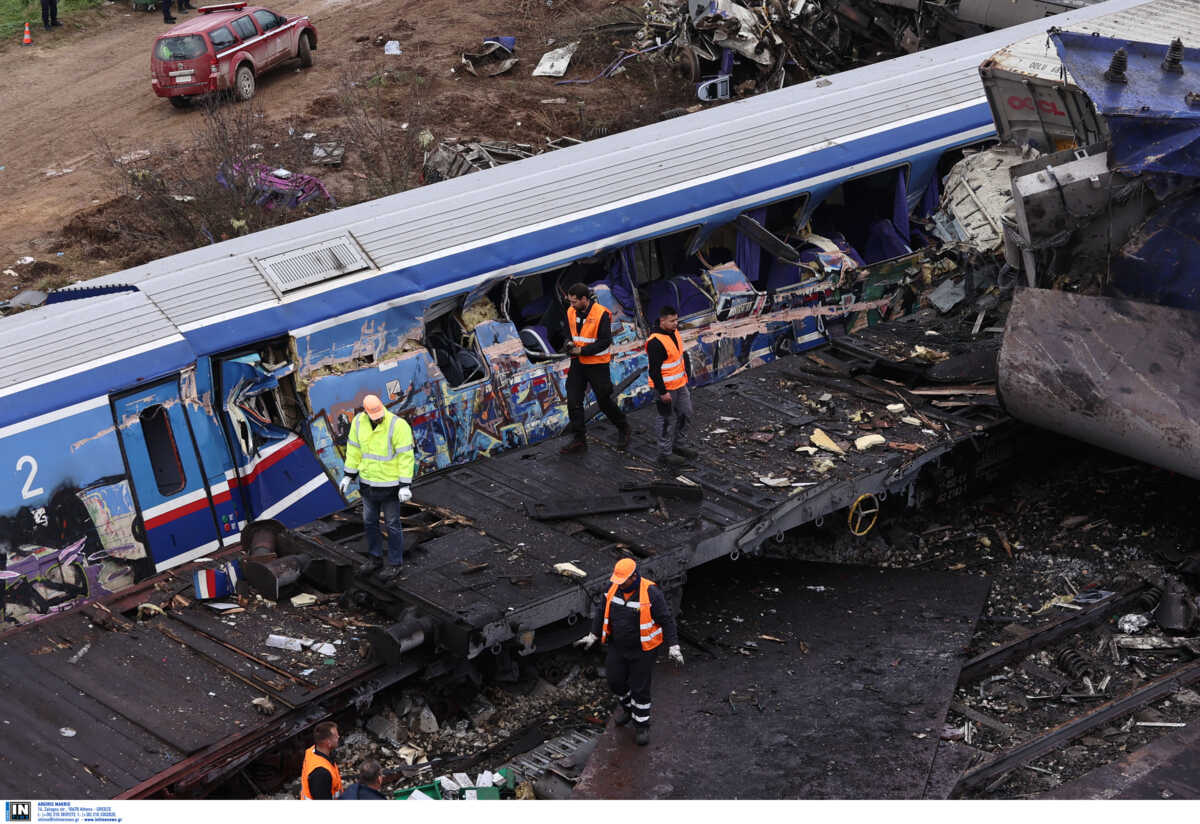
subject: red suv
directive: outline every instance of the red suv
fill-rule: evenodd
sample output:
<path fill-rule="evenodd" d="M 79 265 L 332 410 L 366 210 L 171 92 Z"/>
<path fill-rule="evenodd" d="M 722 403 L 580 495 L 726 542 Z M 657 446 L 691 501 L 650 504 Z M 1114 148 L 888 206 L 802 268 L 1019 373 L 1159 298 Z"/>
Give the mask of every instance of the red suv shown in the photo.
<path fill-rule="evenodd" d="M 257 75 L 291 58 L 298 58 L 301 66 L 307 68 L 313 64 L 312 52 L 317 49 L 317 32 L 307 16 L 284 17 L 264 8 L 236 2 L 201 7 L 197 16 L 172 28 L 156 40 L 151 56 L 152 86 L 158 96 L 168 98 L 175 107 L 186 107 L 195 96 L 216 91 L 231 90 L 236 99 L 245 101 L 254 95 Z"/>

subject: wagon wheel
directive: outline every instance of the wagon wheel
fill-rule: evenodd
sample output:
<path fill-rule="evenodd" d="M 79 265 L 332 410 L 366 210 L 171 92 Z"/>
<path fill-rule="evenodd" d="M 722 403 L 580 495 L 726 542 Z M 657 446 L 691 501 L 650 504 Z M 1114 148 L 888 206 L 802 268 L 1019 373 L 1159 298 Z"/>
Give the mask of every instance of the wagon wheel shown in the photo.
<path fill-rule="evenodd" d="M 853 535 L 860 536 L 866 535 L 873 527 L 877 521 L 880 508 L 878 500 L 873 494 L 868 493 L 859 496 L 851 506 L 848 515 L 848 526 Z"/>
<path fill-rule="evenodd" d="M 700 56 L 696 49 L 690 46 L 682 46 L 677 51 L 676 57 L 678 69 L 683 77 L 693 83 L 698 83 L 701 79 L 701 67 Z"/>

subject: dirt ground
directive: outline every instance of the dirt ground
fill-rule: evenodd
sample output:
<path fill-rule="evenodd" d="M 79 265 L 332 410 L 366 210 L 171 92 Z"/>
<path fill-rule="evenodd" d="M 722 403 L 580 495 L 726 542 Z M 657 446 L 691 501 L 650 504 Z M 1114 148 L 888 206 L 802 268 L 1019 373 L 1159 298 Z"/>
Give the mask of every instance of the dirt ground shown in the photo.
<path fill-rule="evenodd" d="M 583 40 L 566 78 L 593 78 L 630 40 L 628 33 L 595 27 L 632 19 L 633 0 L 523 0 L 502 4 L 417 0 L 398 2 L 327 0 L 281 0 L 270 7 L 284 14 L 308 14 L 320 33 L 315 67 L 303 72 L 292 62 L 261 78 L 254 103 L 280 136 L 291 126 L 316 133 L 316 140 L 338 140 L 345 109 L 337 104 L 344 90 L 389 69 L 407 82 L 396 85 L 388 116 L 405 122 L 414 111 L 421 119 L 408 125 L 411 134 L 427 129 L 435 139 L 454 138 L 512 140 L 538 145 L 563 135 L 586 139 L 648 123 L 695 102 L 689 86 L 664 65 L 630 64 L 626 72 L 591 85 L 555 86 L 555 79 L 530 76 L 549 41 Z M 52 287 L 110 272 L 179 250 L 177 241 L 165 237 L 158 245 L 139 237 L 140 256 L 86 241 L 100 223 L 106 235 L 119 235 L 139 224 L 137 202 L 116 199 L 122 183 L 111 158 L 148 149 L 159 168 L 185 162 L 205 116 L 201 109 L 178 111 L 151 92 L 148 54 L 155 37 L 166 29 L 158 12 L 133 12 L 121 1 L 65 21 L 65 28 L 35 34 L 33 47 L 0 47 L 0 97 L 6 107 L 0 126 L 0 263 L 5 268 L 27 255 L 42 265 L 17 267 L 19 277 L 0 286 L 0 299 L 24 286 Z M 462 51 L 474 51 L 485 37 L 515 35 L 520 63 L 504 77 L 476 78 L 456 69 Z M 331 175 L 327 168 L 296 170 L 321 175 L 342 206 L 367 196 L 356 183 L 367 176 L 350 155 L 343 169 Z M 384 56 L 383 43 L 395 39 L 401 43 L 401 56 Z M 60 230 L 78 214 L 77 230 L 63 237 Z"/>

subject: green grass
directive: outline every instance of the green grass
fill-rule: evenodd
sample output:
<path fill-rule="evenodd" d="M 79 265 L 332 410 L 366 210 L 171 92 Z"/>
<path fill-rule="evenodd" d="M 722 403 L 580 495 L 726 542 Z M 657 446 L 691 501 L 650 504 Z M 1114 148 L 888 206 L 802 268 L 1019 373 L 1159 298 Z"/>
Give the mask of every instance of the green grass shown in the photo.
<path fill-rule="evenodd" d="M 29 22 L 36 43 L 39 32 L 45 34 L 41 27 L 41 9 L 40 0 L 0 0 L 0 39 L 6 46 L 15 43 L 19 44 L 23 33 L 25 22 Z M 100 6 L 103 0 L 58 0 L 58 19 L 69 26 L 70 15 L 78 10 Z"/>

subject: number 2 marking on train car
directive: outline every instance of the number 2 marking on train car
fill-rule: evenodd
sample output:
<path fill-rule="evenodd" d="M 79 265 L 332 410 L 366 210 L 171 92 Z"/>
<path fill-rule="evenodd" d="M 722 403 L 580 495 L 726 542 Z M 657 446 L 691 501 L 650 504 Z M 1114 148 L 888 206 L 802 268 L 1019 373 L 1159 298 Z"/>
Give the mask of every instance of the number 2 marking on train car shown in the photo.
<path fill-rule="evenodd" d="M 30 469 L 29 474 L 22 489 L 22 498 L 25 499 L 33 498 L 43 494 L 44 490 L 40 487 L 30 489 L 33 483 L 37 472 L 38 466 L 36 459 L 26 454 L 19 459 L 16 466 L 16 470 L 20 471 L 24 466 L 28 465 Z"/>

